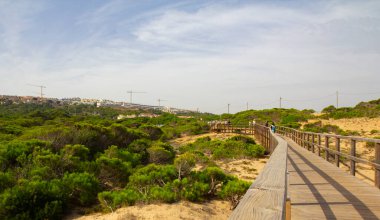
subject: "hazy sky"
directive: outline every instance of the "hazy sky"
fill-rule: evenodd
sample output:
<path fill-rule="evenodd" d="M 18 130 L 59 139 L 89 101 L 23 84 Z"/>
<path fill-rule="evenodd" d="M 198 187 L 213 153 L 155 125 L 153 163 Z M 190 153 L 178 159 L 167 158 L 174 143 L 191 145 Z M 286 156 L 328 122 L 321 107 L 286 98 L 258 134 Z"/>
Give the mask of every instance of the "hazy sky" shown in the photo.
<path fill-rule="evenodd" d="M 279 107 L 279 96 L 283 97 L 283 107 L 308 108 L 320 109 L 335 102 L 335 90 L 341 92 L 340 105 L 345 106 L 353 105 L 362 100 L 380 98 L 380 0 L 304 1 L 203 1 L 117 0 L 113 1 L 79 0 L 51 0 L 47 1 L 33 0 L 0 0 L 0 94 L 21 95 L 38 95 L 39 89 L 26 84 L 46 85 L 45 94 L 50 97 L 75 97 L 109 99 L 120 101 L 129 101 L 127 90 L 145 91 L 147 94 L 135 94 L 134 101 L 138 103 L 156 105 L 158 98 L 169 100 L 164 105 L 217 113 L 227 112 L 227 103 L 231 104 L 231 112 L 245 110 L 247 101 L 252 109 Z"/>

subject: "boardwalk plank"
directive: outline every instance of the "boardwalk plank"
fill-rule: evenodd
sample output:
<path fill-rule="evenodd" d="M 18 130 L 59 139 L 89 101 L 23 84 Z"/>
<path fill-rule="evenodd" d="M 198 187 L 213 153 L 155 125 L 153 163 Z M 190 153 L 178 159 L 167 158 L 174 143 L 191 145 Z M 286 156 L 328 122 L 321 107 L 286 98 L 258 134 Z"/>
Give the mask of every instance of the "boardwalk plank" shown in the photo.
<path fill-rule="evenodd" d="M 329 163 L 312 153 L 301 147 L 291 140 L 287 138 L 286 139 L 289 144 L 288 155 L 289 185 L 289 190 L 292 206 L 292 219 L 359 219 L 380 219 L 380 191 L 379 189 L 364 182 Z"/>

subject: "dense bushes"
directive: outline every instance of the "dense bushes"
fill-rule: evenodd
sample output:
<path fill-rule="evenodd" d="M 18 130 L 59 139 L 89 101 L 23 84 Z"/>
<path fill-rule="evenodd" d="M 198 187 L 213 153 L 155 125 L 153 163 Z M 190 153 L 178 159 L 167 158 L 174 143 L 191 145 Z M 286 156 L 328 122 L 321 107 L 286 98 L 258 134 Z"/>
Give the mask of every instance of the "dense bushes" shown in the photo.
<path fill-rule="evenodd" d="M 3 219 L 56 219 L 62 216 L 65 206 L 66 194 L 62 183 L 57 180 L 52 181 L 24 181 L 21 184 L 6 190 L 0 195 L 0 217 Z"/>
<path fill-rule="evenodd" d="M 250 185 L 250 184 L 244 181 L 238 180 L 232 180 L 234 181 L 229 181 L 222 189 L 218 194 L 222 199 L 226 199 L 230 201 L 232 205 L 233 208 L 236 207 L 236 206 L 240 200 L 240 199 L 246 192 Z"/>
<path fill-rule="evenodd" d="M 325 118 L 331 118 L 338 119 L 343 118 L 364 117 L 379 117 L 380 115 L 380 99 L 376 99 L 378 100 L 374 100 L 367 102 L 361 102 L 354 107 L 335 108 L 334 106 L 329 106 L 323 109 L 322 112 L 326 114 L 322 117 Z"/>
<path fill-rule="evenodd" d="M 73 204 L 88 205 L 92 204 L 96 200 L 97 194 L 100 188 L 99 182 L 94 175 L 92 175 L 88 173 L 72 173 L 68 174 L 67 172 L 63 178 L 63 183 L 65 187 L 68 192 L 69 198 L 73 200 Z"/>
<path fill-rule="evenodd" d="M 201 138 L 193 143 L 180 147 L 180 152 L 202 152 L 207 154 L 211 154 L 214 159 L 242 158 L 255 158 L 263 156 L 265 153 L 265 148 L 260 145 L 257 145 L 254 140 L 248 137 L 242 136 L 237 136 L 230 138 L 225 141 L 216 140 L 212 140 L 209 138 Z"/>
<path fill-rule="evenodd" d="M 241 136 L 225 141 L 213 141 L 209 138 L 199 139 L 194 145 L 184 146 L 189 152 L 181 151 L 181 155 L 177 155 L 173 147 L 165 141 L 172 138 L 190 134 L 199 134 L 208 131 L 208 125 L 194 117 L 182 118 L 166 113 L 154 118 L 140 118 L 116 120 L 115 116 L 124 112 L 118 110 L 79 105 L 75 106 L 29 105 L 0 105 L 0 219 L 60 219 L 74 207 L 85 210 L 89 207 L 96 209 L 100 206 L 105 210 L 111 211 L 121 206 L 134 204 L 138 202 L 174 202 L 184 199 L 191 201 L 202 201 L 215 198 L 223 198 L 219 194 L 230 181 L 237 181 L 234 177 L 227 175 L 214 165 L 213 158 L 254 157 L 262 155 L 259 146 L 251 139 Z M 202 164 L 203 168 L 197 172 L 193 169 L 196 164 Z M 222 151 L 232 152 L 232 156 L 226 155 Z"/>
<path fill-rule="evenodd" d="M 171 203 L 183 199 L 196 202 L 212 198 L 218 198 L 227 199 L 232 201 L 232 198 L 240 198 L 245 192 L 249 186 L 249 182 L 239 181 L 233 176 L 225 174 L 220 168 L 214 167 L 209 167 L 201 171 L 192 171 L 187 174 L 182 176 L 185 178 L 178 179 L 176 168 L 171 165 L 159 165 L 151 164 L 147 166 L 140 168 L 129 178 L 129 182 L 125 189 L 117 191 L 106 191 L 99 194 L 98 197 L 100 203 L 105 210 L 112 210 L 123 205 L 132 205 L 137 202 L 147 202 L 158 201 Z"/>
<path fill-rule="evenodd" d="M 312 110 L 302 110 L 302 111 L 294 109 L 283 109 L 273 108 L 275 109 L 255 110 L 251 110 L 239 112 L 235 114 L 230 114 L 222 115 L 222 118 L 230 120 L 232 124 L 239 125 L 247 125 L 250 121 L 254 120 L 257 122 L 265 123 L 267 121 L 272 121 L 279 125 L 281 125 L 295 128 L 299 128 L 301 124 L 300 123 L 308 120 L 309 119 L 315 117 L 311 114 L 315 112 Z"/>

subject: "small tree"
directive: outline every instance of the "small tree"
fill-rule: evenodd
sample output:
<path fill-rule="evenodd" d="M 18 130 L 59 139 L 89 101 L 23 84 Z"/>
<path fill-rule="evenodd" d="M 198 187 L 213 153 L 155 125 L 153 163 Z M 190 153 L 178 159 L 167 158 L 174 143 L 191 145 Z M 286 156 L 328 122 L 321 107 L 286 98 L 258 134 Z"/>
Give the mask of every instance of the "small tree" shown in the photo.
<path fill-rule="evenodd" d="M 248 182 L 239 180 L 234 180 L 230 181 L 222 187 L 221 191 L 217 194 L 220 198 L 229 200 L 231 203 L 231 209 L 234 209 L 238 204 L 241 198 L 246 192 L 248 189 L 250 185 Z"/>
<path fill-rule="evenodd" d="M 171 162 L 174 157 L 174 154 L 171 152 L 162 147 L 158 146 L 154 146 L 147 149 L 147 150 L 149 154 L 149 162 L 152 163 L 162 164 L 166 163 Z"/>
<path fill-rule="evenodd" d="M 184 176 L 188 175 L 193 167 L 195 166 L 195 156 L 192 154 L 188 152 L 182 155 L 181 155 L 174 160 L 174 164 L 177 170 L 178 174 L 178 179 L 181 180 L 181 177 Z"/>

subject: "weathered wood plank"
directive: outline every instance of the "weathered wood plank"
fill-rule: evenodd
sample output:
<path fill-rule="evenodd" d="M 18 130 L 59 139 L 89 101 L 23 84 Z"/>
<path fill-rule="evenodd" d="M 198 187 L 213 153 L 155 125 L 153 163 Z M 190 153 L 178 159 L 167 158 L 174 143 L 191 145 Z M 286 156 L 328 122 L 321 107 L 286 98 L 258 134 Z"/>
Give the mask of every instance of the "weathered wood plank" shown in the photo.
<path fill-rule="evenodd" d="M 231 215 L 229 219 L 233 220 L 237 219 L 241 220 L 248 219 L 284 219 L 286 197 L 287 177 L 287 145 L 286 141 L 276 136 L 274 136 L 276 142 L 278 143 L 268 162 L 260 174 L 251 186 L 240 202 L 239 204 Z"/>
<path fill-rule="evenodd" d="M 291 140 L 287 139 L 289 144 L 288 157 L 289 187 L 289 193 L 291 198 L 292 214 L 292 220 L 305 219 L 380 219 L 380 190 L 345 172 L 333 164 L 326 162 L 323 158 L 319 157 L 303 148 Z"/>

